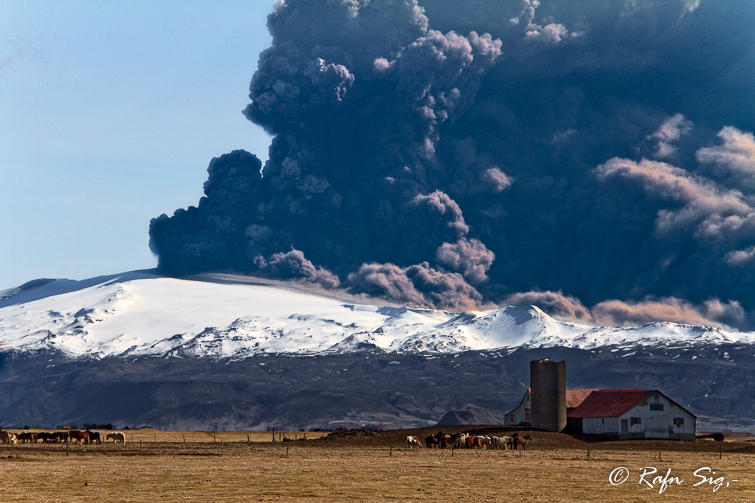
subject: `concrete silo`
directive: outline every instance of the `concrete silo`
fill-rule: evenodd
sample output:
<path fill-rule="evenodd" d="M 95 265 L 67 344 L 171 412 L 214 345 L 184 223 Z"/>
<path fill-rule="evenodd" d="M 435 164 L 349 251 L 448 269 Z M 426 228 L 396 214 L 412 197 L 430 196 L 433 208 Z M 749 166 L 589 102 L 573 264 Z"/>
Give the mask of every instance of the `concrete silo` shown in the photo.
<path fill-rule="evenodd" d="M 566 372 L 565 361 L 553 362 L 546 359 L 530 361 L 531 412 L 530 423 L 532 427 L 547 431 L 560 432 L 567 424 L 566 400 Z"/>

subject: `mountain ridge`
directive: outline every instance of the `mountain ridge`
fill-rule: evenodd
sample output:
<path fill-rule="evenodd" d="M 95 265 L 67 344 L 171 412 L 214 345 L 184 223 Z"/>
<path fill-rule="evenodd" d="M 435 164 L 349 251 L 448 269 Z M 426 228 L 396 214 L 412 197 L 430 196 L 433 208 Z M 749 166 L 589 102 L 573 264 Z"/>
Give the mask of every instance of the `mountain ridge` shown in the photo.
<path fill-rule="evenodd" d="M 407 353 L 457 353 L 466 351 L 524 347 L 572 347 L 589 350 L 606 346 L 623 346 L 636 349 L 649 346 L 689 348 L 716 343 L 755 344 L 755 334 L 727 331 L 717 327 L 658 322 L 632 327 L 593 326 L 553 319 L 536 306 L 520 307 L 509 306 L 485 311 L 454 312 L 372 304 L 352 304 L 310 293 L 261 284 L 224 283 L 163 277 L 147 271 L 135 271 L 120 275 L 104 276 L 78 282 L 67 280 L 40 280 L 0 294 L 0 344 L 8 350 L 22 351 L 55 350 L 71 358 L 132 357 L 136 356 L 246 358 L 261 354 L 294 354 L 311 355 L 364 350 L 365 344 L 386 352 Z"/>
<path fill-rule="evenodd" d="M 529 384 L 529 360 L 546 358 L 567 360 L 567 386 L 578 388 L 658 388 L 698 416 L 699 430 L 749 430 L 755 427 L 755 354 L 751 334 L 730 332 L 716 327 L 657 322 L 634 327 L 598 327 L 555 320 L 536 307 L 506 307 L 477 312 L 452 312 L 363 303 L 245 279 L 239 283 L 165 278 L 146 270 L 79 281 L 61 280 L 33 283 L 0 300 L 0 425 L 46 425 L 92 423 L 198 429 L 334 428 L 345 427 L 403 428 L 435 425 L 446 412 L 471 403 L 501 417 L 518 405 Z"/>

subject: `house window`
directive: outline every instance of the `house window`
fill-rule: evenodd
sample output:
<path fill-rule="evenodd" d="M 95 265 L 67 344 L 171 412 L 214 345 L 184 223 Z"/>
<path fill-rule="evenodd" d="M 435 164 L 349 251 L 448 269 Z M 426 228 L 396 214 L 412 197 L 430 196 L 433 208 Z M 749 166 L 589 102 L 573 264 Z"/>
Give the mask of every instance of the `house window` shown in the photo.
<path fill-rule="evenodd" d="M 650 410 L 653 411 L 663 411 L 664 409 L 664 404 L 662 403 L 651 403 L 649 407 Z"/>
<path fill-rule="evenodd" d="M 641 424 L 641 418 L 639 417 L 630 417 L 630 426 L 632 426 L 636 424 Z"/>
<path fill-rule="evenodd" d="M 674 425 L 678 427 L 682 427 L 684 424 L 684 418 L 680 417 L 676 417 L 678 418 L 674 418 L 673 421 Z"/>

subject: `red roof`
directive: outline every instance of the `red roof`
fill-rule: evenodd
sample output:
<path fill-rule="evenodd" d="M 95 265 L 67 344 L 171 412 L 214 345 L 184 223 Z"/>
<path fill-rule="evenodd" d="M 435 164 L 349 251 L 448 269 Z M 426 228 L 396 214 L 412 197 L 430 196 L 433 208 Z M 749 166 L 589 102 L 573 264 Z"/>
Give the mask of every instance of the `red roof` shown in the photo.
<path fill-rule="evenodd" d="M 566 389 L 566 408 L 575 408 L 579 406 L 595 389 Z"/>
<path fill-rule="evenodd" d="M 595 390 L 575 409 L 568 414 L 568 417 L 578 418 L 593 417 L 616 417 L 620 416 L 656 392 L 655 390 L 648 390 L 629 389 L 625 390 Z"/>

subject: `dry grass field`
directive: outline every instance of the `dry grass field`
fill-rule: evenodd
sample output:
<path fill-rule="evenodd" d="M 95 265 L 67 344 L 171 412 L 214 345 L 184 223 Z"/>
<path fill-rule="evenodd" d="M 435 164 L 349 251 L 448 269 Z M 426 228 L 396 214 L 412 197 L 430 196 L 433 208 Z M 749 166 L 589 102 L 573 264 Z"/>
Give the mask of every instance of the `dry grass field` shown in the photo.
<path fill-rule="evenodd" d="M 439 502 L 560 501 L 630 502 L 639 501 L 755 501 L 755 441 L 745 435 L 723 443 L 703 441 L 691 443 L 652 441 L 585 443 L 566 435 L 532 432 L 535 440 L 525 451 L 496 451 L 408 449 L 401 443 L 407 433 L 425 436 L 431 429 L 410 431 L 348 432 L 317 439 L 326 434 L 307 432 L 307 441 L 272 443 L 271 432 L 163 432 L 151 430 L 128 431 L 126 445 L 71 445 L 69 457 L 65 453 L 65 445 L 24 445 L 0 446 L 0 501 L 109 502 L 199 501 L 204 502 L 271 501 L 435 501 Z M 703 478 L 693 476 L 694 471 L 708 466 L 722 485 L 717 489 L 707 481 L 694 488 Z M 608 477 L 618 466 L 629 469 L 629 479 L 613 487 Z M 661 495 L 661 481 L 653 481 L 653 477 L 666 475 L 668 469 L 683 482 L 670 484 Z M 658 473 L 645 477 L 654 487 L 639 483 L 643 467 L 655 467 Z M 292 438 L 305 435 L 300 432 L 285 434 Z"/>

